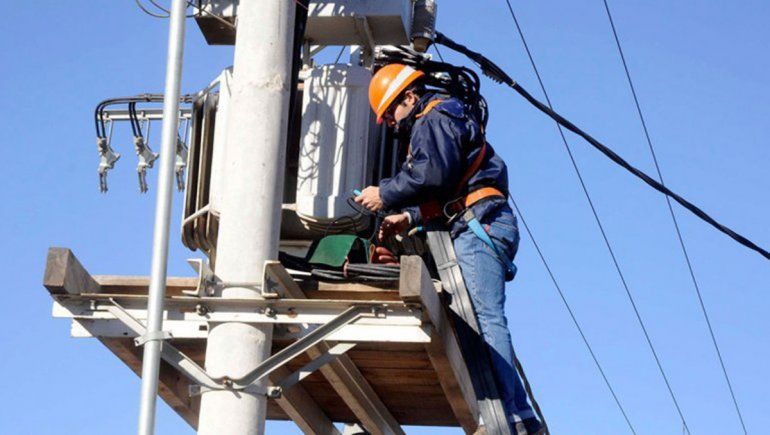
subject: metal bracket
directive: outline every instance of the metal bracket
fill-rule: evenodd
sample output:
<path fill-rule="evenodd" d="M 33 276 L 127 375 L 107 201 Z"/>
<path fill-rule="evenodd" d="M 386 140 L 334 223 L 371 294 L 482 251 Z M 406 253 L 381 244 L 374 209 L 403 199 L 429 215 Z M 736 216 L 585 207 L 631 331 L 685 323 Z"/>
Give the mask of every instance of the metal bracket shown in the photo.
<path fill-rule="evenodd" d="M 198 278 L 196 290 L 183 290 L 183 293 L 193 296 L 202 297 L 215 295 L 216 288 L 220 283 L 220 281 L 211 269 L 207 260 L 199 259 L 188 259 L 187 261 L 190 266 L 197 272 Z"/>
<path fill-rule="evenodd" d="M 273 398 L 280 397 L 280 393 L 278 396 L 273 396 L 275 387 L 263 387 L 251 386 L 241 389 L 237 389 L 224 385 L 214 387 L 199 385 L 190 385 L 188 388 L 190 397 L 198 396 L 208 392 L 219 391 L 224 391 L 241 392 L 249 394 Z"/>
<path fill-rule="evenodd" d="M 265 261 L 263 280 L 261 288 L 263 298 L 304 298 L 304 294 L 291 276 L 279 261 L 271 260 Z M 297 296 L 298 294 L 303 296 Z"/>
<path fill-rule="evenodd" d="M 172 334 L 167 331 L 156 331 L 152 332 L 148 332 L 145 334 L 135 338 L 134 341 L 136 346 L 142 346 L 146 343 L 150 341 L 160 341 L 167 340 L 172 338 Z"/>

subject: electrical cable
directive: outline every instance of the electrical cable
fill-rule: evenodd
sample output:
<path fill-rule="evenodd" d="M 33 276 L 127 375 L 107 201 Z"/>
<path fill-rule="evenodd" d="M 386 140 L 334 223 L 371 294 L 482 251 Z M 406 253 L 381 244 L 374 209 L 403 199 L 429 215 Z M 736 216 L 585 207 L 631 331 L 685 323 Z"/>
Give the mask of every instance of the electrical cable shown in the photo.
<path fill-rule="evenodd" d="M 106 138 L 106 123 L 104 117 L 104 112 L 107 107 L 112 105 L 129 103 L 134 102 L 140 102 L 159 103 L 163 102 L 164 94 L 142 94 L 137 96 L 127 97 L 117 97 L 104 100 L 98 103 L 94 111 L 94 117 L 96 132 L 98 138 Z M 180 103 L 191 103 L 194 95 L 186 94 L 180 97 Z"/>
<path fill-rule="evenodd" d="M 689 429 L 687 423 L 675 394 L 663 367 L 654 345 L 645 325 L 613 249 L 587 188 L 570 148 L 560 124 L 561 123 L 557 123 L 558 130 L 587 200 L 606 246 L 608 250 L 616 270 L 630 302 L 640 326 L 644 334 L 645 338 L 679 416 L 688 433 Z M 509 0 L 505 0 L 515 24 L 517 30 L 536 76 L 541 89 L 546 99 L 549 109 L 553 112 L 551 102 L 520 25 L 511 5 Z"/>
<path fill-rule="evenodd" d="M 170 10 L 161 6 L 156 0 L 147 0 L 154 6 L 170 16 Z"/>
<path fill-rule="evenodd" d="M 746 426 L 739 406 L 718 344 L 715 335 L 693 268 L 670 198 L 666 196 L 667 205 L 689 272 L 713 344 L 726 382 L 738 417 L 744 433 L 748 434 Z M 635 105 L 655 167 L 660 183 L 665 185 L 664 180 L 649 132 L 631 76 L 607 0 L 603 0 L 605 9 L 622 63 Z"/>
<path fill-rule="evenodd" d="M 442 89 L 446 93 L 454 96 L 460 99 L 469 113 L 479 122 L 481 126 L 486 127 L 489 116 L 487 103 L 480 91 L 480 79 L 477 73 L 469 68 L 431 60 L 429 55 L 415 51 L 403 46 L 395 46 L 391 48 L 385 48 L 380 51 L 375 59 L 377 65 L 393 63 L 400 63 L 414 67 L 426 73 L 424 77 L 425 84 L 431 87 Z"/>
<path fill-rule="evenodd" d="M 169 18 L 168 10 L 164 11 L 168 14 L 166 15 L 162 15 L 154 13 L 149 10 L 144 6 L 140 0 L 135 0 L 136 5 L 146 14 L 152 17 L 157 18 L 165 19 Z"/>
<path fill-rule="evenodd" d="M 166 19 L 170 18 L 170 10 L 166 8 L 161 5 L 155 0 L 149 0 L 150 3 L 156 8 L 166 14 L 164 15 L 159 14 L 150 11 L 142 4 L 140 0 L 135 0 L 135 2 L 140 9 L 146 14 L 150 16 L 155 18 Z M 186 18 L 192 18 L 196 15 L 192 14 L 186 16 Z M 189 6 L 194 6 L 191 1 L 187 1 Z"/>
<path fill-rule="evenodd" d="M 138 116 L 136 112 L 136 102 L 130 102 L 128 105 L 129 119 L 131 124 L 132 132 L 134 137 L 143 137 L 140 121 L 138 120 Z"/>
<path fill-rule="evenodd" d="M 613 398 L 624 418 L 629 428 L 633 434 L 637 434 L 628 416 L 595 353 L 573 311 L 551 268 L 545 258 L 543 253 L 522 213 L 520 208 L 511 195 L 509 195 L 509 200 L 513 206 L 527 233 L 535 249 L 566 309 L 581 337 L 585 345 Z"/>
<path fill-rule="evenodd" d="M 445 61 L 438 47 L 438 45 L 434 44 L 433 43 L 433 47 L 436 52 L 436 53 L 441 61 L 441 62 L 445 62 Z"/>
<path fill-rule="evenodd" d="M 235 29 L 235 25 L 224 18 L 200 7 L 200 0 L 197 1 L 198 5 L 194 4 L 192 0 L 186 0 L 188 7 L 198 10 L 197 15 L 195 12 L 191 14 L 186 15 L 186 18 L 194 18 L 203 13 L 216 19 L 231 29 Z M 149 0 L 156 8 L 164 12 L 165 15 L 155 13 L 149 10 L 142 4 L 140 0 L 135 0 L 136 5 L 140 8 L 141 11 L 150 16 L 155 18 L 166 19 L 170 18 L 170 10 L 162 6 L 155 0 Z"/>
<path fill-rule="evenodd" d="M 299 6 L 306 10 L 309 10 L 307 2 L 309 1 L 301 2 L 298 0 L 294 0 L 295 3 Z"/>
<path fill-rule="evenodd" d="M 740 244 L 757 252 L 764 257 L 770 260 L 770 252 L 760 247 L 750 240 L 717 221 L 699 208 L 643 172 L 631 165 L 613 151 L 563 117 L 552 109 L 535 98 L 525 89 L 511 78 L 498 66 L 479 53 L 475 52 L 437 32 L 435 41 L 467 56 L 481 68 L 483 73 L 496 82 L 507 85 L 522 96 L 531 104 L 562 126 L 581 137 L 603 154 L 617 164 L 633 174 L 654 189 L 670 197 L 698 217 L 708 223 L 721 232 L 727 235 Z"/>
<path fill-rule="evenodd" d="M 342 46 L 334 62 L 334 64 L 337 64 L 339 61 L 342 55 L 347 47 L 346 46 Z"/>
<path fill-rule="evenodd" d="M 352 197 L 348 197 L 346 200 L 347 204 L 355 211 L 358 213 L 358 216 L 365 215 L 371 216 L 375 218 L 375 222 L 372 233 L 367 239 L 368 241 L 372 242 L 377 235 L 381 224 L 383 219 L 389 215 L 385 211 L 372 212 L 364 207 L 359 207 L 354 201 Z"/>

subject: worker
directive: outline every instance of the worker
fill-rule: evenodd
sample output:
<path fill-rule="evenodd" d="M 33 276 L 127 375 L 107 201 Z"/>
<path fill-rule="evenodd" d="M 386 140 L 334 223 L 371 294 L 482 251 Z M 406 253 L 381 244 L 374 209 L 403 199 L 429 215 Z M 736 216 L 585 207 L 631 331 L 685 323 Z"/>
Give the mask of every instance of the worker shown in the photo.
<path fill-rule="evenodd" d="M 516 219 L 507 201 L 508 187 L 507 166 L 486 141 L 481 123 L 471 115 L 460 99 L 427 87 L 425 73 L 406 65 L 394 63 L 381 67 L 372 78 L 369 89 L 369 101 L 379 123 L 384 122 L 395 130 L 402 146 L 408 146 L 407 158 L 398 173 L 362 190 L 355 201 L 373 212 L 397 211 L 384 218 L 378 236 L 383 239 L 437 218 L 446 219 L 463 278 L 472 300 L 484 340 L 489 350 L 493 374 L 514 435 L 542 434 L 543 426 L 535 416 L 514 365 L 514 353 L 505 315 L 505 282 L 513 279 L 515 268 L 512 262 L 518 248 L 519 238 Z M 482 422 L 477 434 L 487 433 Z"/>

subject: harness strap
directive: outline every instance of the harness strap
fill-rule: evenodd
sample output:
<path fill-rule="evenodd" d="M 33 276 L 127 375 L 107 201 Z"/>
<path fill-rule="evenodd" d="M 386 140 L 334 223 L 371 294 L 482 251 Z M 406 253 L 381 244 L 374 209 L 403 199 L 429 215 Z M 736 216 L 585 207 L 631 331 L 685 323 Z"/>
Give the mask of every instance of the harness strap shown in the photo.
<path fill-rule="evenodd" d="M 470 178 L 479 170 L 482 163 L 486 155 L 487 149 L 487 144 L 488 143 L 484 142 L 479 153 L 472 163 L 470 167 L 466 171 L 463 176 L 455 191 L 455 196 L 459 195 L 467 184 Z"/>
<path fill-rule="evenodd" d="M 486 156 L 488 144 L 484 142 L 479 153 L 463 175 L 454 192 L 454 196 L 458 196 L 463 190 L 472 176 L 479 170 Z M 432 200 L 419 205 L 420 212 L 425 222 L 443 216 L 444 211 L 442 206 L 437 200 Z M 500 193 L 495 188 L 495 192 L 491 192 L 484 189 L 479 190 L 484 190 L 479 197 L 470 198 L 471 194 L 461 200 L 463 204 L 468 207 L 473 203 L 488 196 L 493 196 Z M 426 115 L 443 101 L 443 99 L 435 99 L 426 104 L 425 108 L 415 117 L 418 119 Z"/>
<path fill-rule="evenodd" d="M 436 99 L 427 103 L 423 111 L 416 115 L 416 119 L 418 119 L 424 116 L 428 113 L 439 104 L 445 100 L 442 99 Z"/>
<path fill-rule="evenodd" d="M 464 218 L 470 230 L 483 242 L 492 249 L 492 250 L 498 257 L 505 266 L 512 279 L 517 273 L 517 268 L 513 261 L 498 249 L 487 232 L 469 208 L 464 215 Z"/>

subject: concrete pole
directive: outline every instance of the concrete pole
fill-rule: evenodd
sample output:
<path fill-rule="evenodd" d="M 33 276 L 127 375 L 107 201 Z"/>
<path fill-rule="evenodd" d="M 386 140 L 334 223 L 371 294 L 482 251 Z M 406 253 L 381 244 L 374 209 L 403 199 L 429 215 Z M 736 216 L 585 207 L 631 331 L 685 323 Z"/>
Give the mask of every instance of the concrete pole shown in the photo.
<path fill-rule="evenodd" d="M 227 128 L 222 201 L 215 273 L 225 282 L 261 282 L 265 260 L 277 258 L 280 229 L 280 214 L 283 191 L 287 123 L 291 74 L 295 3 L 289 0 L 240 0 L 237 11 L 238 15 L 232 90 Z M 214 326 L 209 333 L 206 354 L 206 370 L 214 377 L 224 376 L 239 378 L 252 370 L 271 353 L 272 325 L 258 326 L 239 323 L 227 323 Z M 267 400 L 264 395 L 215 391 L 203 393 L 198 433 L 205 435 L 255 435 L 264 433 Z M 255 288 L 231 287 L 222 290 L 222 298 L 261 298 Z"/>
<path fill-rule="evenodd" d="M 185 29 L 185 12 L 187 4 L 185 0 L 173 0 L 170 16 L 161 141 L 160 165 L 158 179 L 151 266 L 151 279 L 149 291 L 147 333 L 143 352 L 138 435 L 150 435 L 154 434 L 156 403 L 161 349 L 162 343 L 160 334 L 162 329 L 163 307 L 166 285 L 169 235 L 174 178 L 174 169 L 178 130 L 180 89 Z"/>

